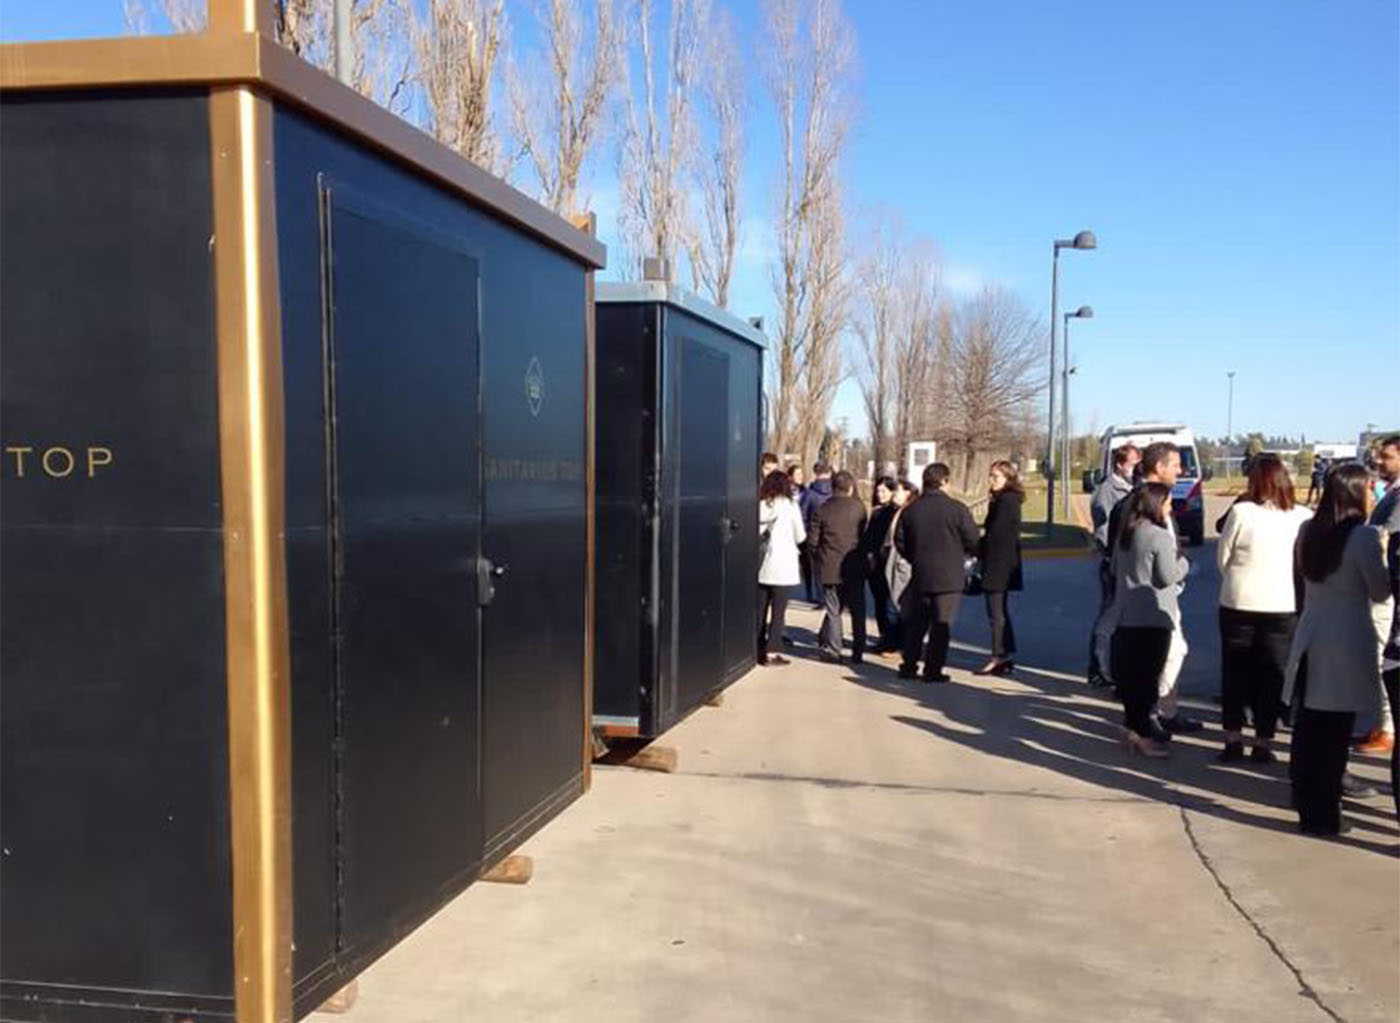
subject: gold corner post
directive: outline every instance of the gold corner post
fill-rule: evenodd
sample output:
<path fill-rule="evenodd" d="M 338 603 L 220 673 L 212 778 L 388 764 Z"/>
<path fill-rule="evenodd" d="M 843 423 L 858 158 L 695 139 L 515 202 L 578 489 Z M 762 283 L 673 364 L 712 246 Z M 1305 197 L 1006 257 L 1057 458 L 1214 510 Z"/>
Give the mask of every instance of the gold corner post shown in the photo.
<path fill-rule="evenodd" d="M 271 39 L 276 38 L 277 10 L 276 0 L 207 0 L 207 31 L 214 35 L 238 33 L 260 33 Z"/>
<path fill-rule="evenodd" d="M 586 568 L 584 623 L 585 628 L 583 706 L 583 789 L 586 793 L 591 787 L 591 769 L 594 753 L 592 725 L 594 681 L 596 602 L 595 562 L 596 558 L 596 500 L 595 443 L 596 421 L 596 344 L 595 271 L 590 267 L 585 273 L 585 466 Z M 573 223 L 592 237 L 596 237 L 596 214 L 584 213 L 573 218 Z"/>
<path fill-rule="evenodd" d="M 292 948 L 289 641 L 284 542 L 285 526 L 283 397 L 272 151 L 272 104 L 246 86 L 218 86 L 210 90 L 215 284 L 224 546 L 236 1014 L 239 1023 L 290 1023 L 292 1016 Z"/>

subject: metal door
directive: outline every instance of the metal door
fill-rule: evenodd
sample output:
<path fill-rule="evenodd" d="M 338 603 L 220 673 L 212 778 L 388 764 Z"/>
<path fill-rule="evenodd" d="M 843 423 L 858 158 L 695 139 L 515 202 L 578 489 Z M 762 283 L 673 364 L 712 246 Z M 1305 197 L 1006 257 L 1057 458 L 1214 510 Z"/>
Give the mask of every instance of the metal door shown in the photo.
<path fill-rule="evenodd" d="M 730 347 L 731 370 L 727 425 L 728 491 L 728 517 L 734 525 L 726 552 L 724 677 L 730 682 L 751 668 L 756 658 L 755 627 L 757 616 L 758 532 L 758 503 L 756 475 L 760 452 L 759 397 L 761 378 L 760 351 L 752 346 L 735 344 Z"/>
<path fill-rule="evenodd" d="M 732 532 L 728 511 L 728 447 L 727 440 L 729 361 L 726 353 L 684 337 L 680 341 L 677 449 L 677 619 L 673 633 L 675 645 L 676 704 L 668 709 L 672 717 L 696 706 L 708 692 L 721 684 L 724 672 L 724 618 L 725 550 Z"/>
<path fill-rule="evenodd" d="M 479 642 L 478 574 L 480 549 L 478 270 L 473 258 L 364 204 L 334 194 L 328 206 L 329 391 L 337 717 L 338 944 L 342 952 L 383 941 L 410 925 L 465 883 L 481 861 Z"/>

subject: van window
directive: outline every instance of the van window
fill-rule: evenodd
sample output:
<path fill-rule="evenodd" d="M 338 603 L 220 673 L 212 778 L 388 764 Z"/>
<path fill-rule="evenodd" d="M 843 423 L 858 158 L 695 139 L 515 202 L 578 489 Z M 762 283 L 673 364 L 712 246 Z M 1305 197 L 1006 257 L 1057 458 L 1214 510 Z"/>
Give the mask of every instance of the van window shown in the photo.
<path fill-rule="evenodd" d="M 1184 446 L 1179 449 L 1180 453 L 1182 470 L 1180 474 L 1184 477 L 1197 477 L 1199 474 L 1196 453 L 1194 447 Z"/>
<path fill-rule="evenodd" d="M 1111 472 L 1112 450 L 1132 440 L 1141 449 L 1150 442 L 1145 438 L 1119 436 L 1112 438 L 1110 443 L 1104 445 L 1102 453 L 1102 472 L 1105 477 Z M 1192 445 L 1179 446 L 1182 469 L 1181 477 L 1198 478 L 1200 473 L 1196 450 Z"/>

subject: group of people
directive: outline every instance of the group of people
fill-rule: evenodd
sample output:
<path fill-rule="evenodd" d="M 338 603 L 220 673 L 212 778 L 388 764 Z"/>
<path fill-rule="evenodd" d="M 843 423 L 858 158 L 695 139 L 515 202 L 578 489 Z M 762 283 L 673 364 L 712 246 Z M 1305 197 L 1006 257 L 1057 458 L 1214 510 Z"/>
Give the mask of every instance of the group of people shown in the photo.
<path fill-rule="evenodd" d="M 1222 747 L 1220 760 L 1271 763 L 1280 720 L 1292 720 L 1290 770 L 1293 799 L 1302 832 L 1327 836 L 1348 830 L 1340 812 L 1343 792 L 1361 784 L 1346 773 L 1349 750 L 1391 753 L 1392 792 L 1400 782 L 1400 750 L 1396 749 L 1393 724 L 1400 712 L 1400 435 L 1384 439 L 1375 456 L 1378 481 L 1359 463 L 1333 465 L 1322 481 L 1315 511 L 1295 502 L 1293 481 L 1281 458 L 1266 453 L 1251 460 L 1245 489 L 1218 524 L 1219 533 Z M 1113 472 L 1096 490 L 1090 503 L 1100 561 L 1101 603 L 1090 641 L 1089 682 L 1115 686 L 1124 709 L 1124 743 L 1133 753 L 1164 758 L 1172 735 L 1202 727 L 1177 711 L 1176 684 L 1187 649 L 1178 600 L 1190 571 L 1174 526 L 1171 491 L 1181 465 L 1174 445 L 1159 442 L 1140 450 L 1128 443 L 1112 453 Z"/>
<path fill-rule="evenodd" d="M 1004 674 L 1014 669 L 1015 639 L 1007 595 L 1022 588 L 1020 525 L 1023 491 L 1016 468 L 1008 461 L 993 462 L 989 474 L 988 511 L 980 534 L 967 505 L 947 493 L 951 472 L 943 462 L 926 466 L 919 487 L 909 480 L 883 477 L 873 483 L 871 509 L 858 496 L 853 474 L 816 462 L 810 486 L 801 485 L 798 466 L 782 471 L 776 457 L 765 453 L 761 467 L 758 662 L 770 666 L 786 665 L 785 618 L 789 588 L 803 586 L 809 600 L 825 611 L 817 642 L 821 658 L 838 663 L 844 659 L 843 615 L 850 615 L 852 637 L 850 662 L 862 663 L 868 646 L 866 594 L 869 588 L 878 635 L 873 651 L 883 657 L 899 658 L 899 677 L 937 683 L 951 680 L 945 671 L 953 626 L 964 593 L 979 592 L 984 596 L 993 638 L 991 658 L 976 671 L 978 675 Z"/>
<path fill-rule="evenodd" d="M 1249 461 L 1246 488 L 1218 523 L 1222 762 L 1273 763 L 1279 727 L 1292 723 L 1290 779 L 1301 831 L 1326 836 L 1347 831 L 1340 801 L 1366 787 L 1346 770 L 1350 751 L 1391 754 L 1392 787 L 1400 814 L 1400 750 L 1394 738 L 1400 703 L 1400 435 L 1382 441 L 1374 455 L 1375 477 L 1360 463 L 1333 464 L 1319 483 L 1316 509 L 1295 501 L 1293 479 L 1280 457 L 1264 453 Z M 831 662 L 843 661 L 843 615 L 851 616 L 851 663 L 861 663 L 867 650 L 866 593 L 874 599 L 875 654 L 899 659 L 899 677 L 944 683 L 953 622 L 965 593 L 983 594 L 991 633 L 991 657 L 976 674 L 1011 672 L 1017 647 L 1007 596 L 1022 588 L 1020 528 L 1024 492 L 1014 464 L 997 460 L 989 471 L 987 513 L 980 533 L 966 504 L 948 494 L 949 468 L 937 462 L 924 469 L 920 485 L 887 476 L 874 481 L 872 508 L 859 497 L 854 476 L 818 461 L 806 486 L 797 465 L 783 471 L 773 455 L 765 455 L 761 472 L 758 662 L 770 666 L 785 665 L 787 593 L 800 586 L 824 614 L 818 638 L 819 656 Z M 1192 571 L 1174 521 L 1172 492 L 1182 467 L 1176 446 L 1164 441 L 1140 449 L 1129 443 L 1112 452 L 1112 470 L 1090 500 L 1094 542 L 1099 552 L 1100 605 L 1089 642 L 1088 682 L 1114 689 L 1123 707 L 1123 745 L 1136 756 L 1167 757 L 1173 736 L 1205 727 L 1178 707 L 1178 681 L 1189 650 L 1179 600 Z"/>

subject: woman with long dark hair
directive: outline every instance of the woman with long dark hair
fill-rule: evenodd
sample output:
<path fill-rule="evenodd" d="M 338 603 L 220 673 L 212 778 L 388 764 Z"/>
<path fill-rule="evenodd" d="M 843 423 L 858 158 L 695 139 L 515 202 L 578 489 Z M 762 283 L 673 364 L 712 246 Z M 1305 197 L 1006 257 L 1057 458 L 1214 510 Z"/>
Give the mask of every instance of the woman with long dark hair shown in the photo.
<path fill-rule="evenodd" d="M 890 526 L 898 507 L 893 501 L 897 485 L 893 477 L 885 476 L 876 480 L 872 489 L 873 509 L 861 540 L 861 550 L 873 601 L 879 640 L 875 653 L 881 653 L 888 650 L 892 628 L 892 617 L 897 619 L 897 612 L 892 616 L 893 606 L 885 573 L 885 560 L 888 548 L 892 541 Z"/>
<path fill-rule="evenodd" d="M 807 537 L 801 514 L 792 496 L 790 478 L 782 472 L 774 471 L 765 478 L 760 487 L 759 507 L 760 565 L 758 576 L 759 593 L 758 608 L 757 660 L 760 665 L 782 666 L 789 663 L 782 653 L 788 587 L 800 584 L 799 549 Z"/>
<path fill-rule="evenodd" d="M 1374 501 L 1365 467 L 1350 464 L 1337 467 L 1327 477 L 1316 513 L 1300 530 L 1294 563 L 1303 588 L 1303 610 L 1290 648 L 1284 697 L 1294 708 L 1293 750 L 1290 771 L 1300 830 L 1309 835 L 1334 836 L 1349 829 L 1341 818 L 1342 781 L 1352 729 L 1357 715 L 1375 713 L 1380 691 L 1379 661 L 1372 609 L 1390 594 L 1379 529 L 1364 524 Z"/>
<path fill-rule="evenodd" d="M 1153 757 L 1167 757 L 1167 748 L 1153 739 L 1152 715 L 1158 695 L 1158 681 L 1165 665 L 1179 613 L 1177 591 L 1189 568 L 1166 521 L 1171 512 L 1171 489 L 1165 483 L 1146 482 L 1125 499 L 1125 512 L 1113 553 L 1115 629 L 1111 640 L 1110 669 L 1124 706 L 1124 744 L 1131 753 Z"/>
<path fill-rule="evenodd" d="M 903 631 L 902 601 L 912 575 L 912 567 L 900 554 L 893 541 L 900 516 L 920 495 L 920 489 L 907 479 L 901 479 L 895 485 L 892 501 L 895 509 L 890 521 L 882 554 L 882 564 L 885 583 L 889 596 L 892 621 L 887 637 L 886 649 L 882 651 L 882 656 L 902 657 Z"/>
<path fill-rule="evenodd" d="M 974 673 L 980 675 L 1007 674 L 1014 668 L 1015 634 L 1009 612 L 1008 595 L 1023 588 L 1020 536 L 1024 490 L 1014 464 L 1005 460 L 992 462 L 989 472 L 989 503 L 979 550 L 982 576 L 981 581 L 991 632 L 991 659 Z"/>
<path fill-rule="evenodd" d="M 1270 747 L 1278 721 L 1285 668 L 1296 623 L 1296 597 L 1292 571 L 1293 552 L 1300 527 L 1312 516 L 1308 508 L 1295 505 L 1293 481 L 1279 456 L 1263 453 L 1251 461 L 1246 493 L 1227 512 L 1220 533 L 1216 557 L 1221 576 L 1219 619 L 1222 655 L 1222 713 L 1225 744 L 1221 761 L 1242 760 L 1245 754 L 1243 731 L 1246 707 L 1250 708 L 1255 738 L 1250 759 L 1267 764 L 1275 759 Z"/>

